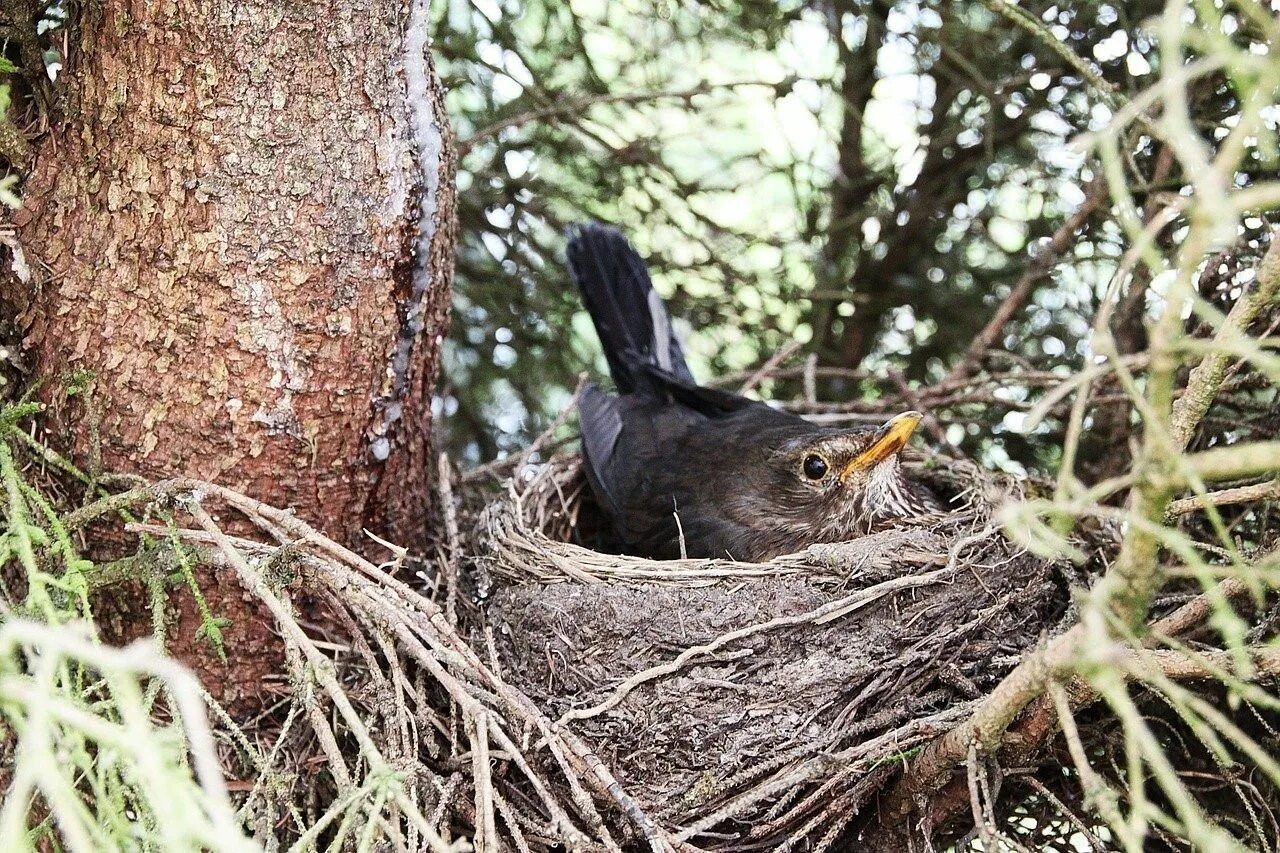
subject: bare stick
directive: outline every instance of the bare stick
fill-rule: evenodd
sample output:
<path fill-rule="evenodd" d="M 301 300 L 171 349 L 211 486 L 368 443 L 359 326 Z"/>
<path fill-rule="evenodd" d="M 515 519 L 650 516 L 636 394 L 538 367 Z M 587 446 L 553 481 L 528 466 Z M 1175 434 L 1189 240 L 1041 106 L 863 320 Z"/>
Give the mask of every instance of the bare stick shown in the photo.
<path fill-rule="evenodd" d="M 746 394 L 752 391 L 780 365 L 784 363 L 800 349 L 802 345 L 792 340 L 780 350 L 771 356 L 755 371 L 749 376 L 739 389 L 739 393 Z"/>
<path fill-rule="evenodd" d="M 1216 491 L 1173 501 L 1169 504 L 1168 515 L 1175 517 L 1191 513 L 1211 506 L 1215 507 L 1280 498 L 1280 479 L 1267 482 Z"/>
<path fill-rule="evenodd" d="M 716 88 L 729 90 L 740 87 L 759 86 L 773 88 L 774 84 L 761 81 L 743 81 L 717 85 L 706 83 L 687 89 L 651 92 L 597 95 L 566 103 L 558 102 L 545 107 L 527 111 L 499 121 L 478 130 L 470 136 L 457 142 L 458 157 L 464 156 L 479 142 L 500 132 L 526 123 L 564 116 L 578 116 L 590 107 L 602 104 L 635 104 L 665 100 L 690 102 L 695 96 L 708 94 Z"/>
<path fill-rule="evenodd" d="M 496 832 L 494 796 L 491 774 L 489 749 L 488 714 L 482 710 L 467 717 L 467 725 L 472 747 L 472 762 L 476 816 L 474 841 L 476 853 L 495 853 L 500 849 Z"/>
<path fill-rule="evenodd" d="M 1198 425 L 1214 400 L 1225 377 L 1232 355 L 1226 347 L 1214 347 L 1192 371 L 1188 379 L 1186 393 L 1175 401 L 1170 424 L 1170 432 L 1177 448 L 1182 449 L 1186 447 Z M 1232 307 L 1214 338 L 1214 345 L 1230 342 L 1245 335 L 1249 326 L 1260 311 L 1274 301 L 1280 288 L 1280 228 L 1272 233 L 1271 244 L 1258 269 L 1256 288 L 1242 295 Z"/>
<path fill-rule="evenodd" d="M 1037 283 L 1050 270 L 1060 254 L 1064 252 L 1075 233 L 1088 219 L 1107 195 L 1105 178 L 1099 174 L 1086 188 L 1085 198 L 1078 209 L 1064 222 L 1030 262 L 1026 270 L 992 317 L 968 346 L 963 357 L 950 372 L 944 381 L 956 381 L 967 377 L 997 341 L 1004 328 L 1023 306 Z"/>

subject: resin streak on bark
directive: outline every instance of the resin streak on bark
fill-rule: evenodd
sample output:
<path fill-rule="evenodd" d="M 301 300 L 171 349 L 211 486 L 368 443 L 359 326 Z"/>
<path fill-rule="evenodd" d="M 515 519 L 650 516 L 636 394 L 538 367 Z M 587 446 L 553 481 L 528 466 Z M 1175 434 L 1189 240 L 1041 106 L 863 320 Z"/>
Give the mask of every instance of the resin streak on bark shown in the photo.
<path fill-rule="evenodd" d="M 29 344 L 35 347 L 55 403 L 70 370 L 93 371 L 92 400 L 100 412 L 102 468 L 157 477 L 181 473 L 222 483 L 295 511 L 352 544 L 366 525 L 408 545 L 421 541 L 429 502 L 429 398 L 448 304 L 453 236 L 452 160 L 438 80 L 408 22 L 426 23 L 404 0 L 369 3 L 159 1 L 86 5 L 81 48 L 68 77 L 69 118 L 42 152 L 26 194 L 33 217 L 22 238 L 47 267 L 48 278 L 32 305 Z M 91 457 L 90 419 L 85 408 L 72 406 L 66 427 L 81 461 Z"/>

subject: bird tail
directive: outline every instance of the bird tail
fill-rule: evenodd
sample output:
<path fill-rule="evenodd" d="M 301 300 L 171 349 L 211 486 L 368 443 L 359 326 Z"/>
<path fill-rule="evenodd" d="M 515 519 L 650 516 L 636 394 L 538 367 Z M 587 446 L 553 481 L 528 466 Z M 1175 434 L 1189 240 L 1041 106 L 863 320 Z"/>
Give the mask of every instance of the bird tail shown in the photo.
<path fill-rule="evenodd" d="M 617 229 L 593 221 L 570 227 L 567 258 L 570 271 L 598 333 L 614 382 L 620 392 L 631 393 L 652 369 L 692 385 L 694 380 L 686 362 L 664 302 L 653 288 L 645 263 Z"/>

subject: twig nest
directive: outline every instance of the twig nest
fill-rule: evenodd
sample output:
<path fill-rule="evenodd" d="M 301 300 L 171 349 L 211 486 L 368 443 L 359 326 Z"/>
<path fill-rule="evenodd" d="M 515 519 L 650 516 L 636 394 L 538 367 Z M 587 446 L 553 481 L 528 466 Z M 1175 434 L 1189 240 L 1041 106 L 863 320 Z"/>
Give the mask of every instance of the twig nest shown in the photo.
<path fill-rule="evenodd" d="M 566 541 L 589 514 L 576 458 L 566 457 L 511 485 L 507 495 L 480 515 L 482 588 L 488 586 L 487 616 L 504 678 L 588 743 L 644 811 L 676 840 L 691 840 L 703 849 L 761 849 L 839 836 L 907 755 L 961 717 L 971 701 L 992 686 L 1061 614 L 1063 598 L 1053 566 L 1013 546 L 990 521 L 1002 486 L 970 465 L 936 467 L 939 491 L 962 497 L 959 509 L 926 523 L 894 528 L 847 543 L 819 546 L 760 565 L 718 560 L 654 561 L 595 552 Z"/>

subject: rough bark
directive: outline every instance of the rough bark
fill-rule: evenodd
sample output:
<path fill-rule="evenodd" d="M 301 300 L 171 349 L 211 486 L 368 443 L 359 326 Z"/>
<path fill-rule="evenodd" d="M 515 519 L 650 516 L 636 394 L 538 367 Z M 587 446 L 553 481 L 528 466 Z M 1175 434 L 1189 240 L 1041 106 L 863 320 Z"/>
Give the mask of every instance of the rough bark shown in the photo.
<path fill-rule="evenodd" d="M 430 397 L 448 310 L 454 236 L 453 160 L 440 85 L 427 52 L 427 2 L 408 0 L 274 3 L 269 0 L 108 0 L 84 5 L 76 52 L 65 76 L 66 119 L 41 147 L 24 194 L 22 246 L 44 266 L 24 318 L 59 438 L 85 466 L 155 478 L 178 474 L 213 480 L 296 512 L 339 540 L 358 545 L 363 527 L 410 546 L 424 541 L 430 501 Z M 68 375 L 90 371 L 89 393 L 68 401 Z M 225 602 L 237 622 L 238 591 Z M 240 627 L 253 633 L 251 614 Z"/>
<path fill-rule="evenodd" d="M 48 280 L 34 302 L 29 339 L 56 403 L 68 370 L 89 369 L 100 418 L 102 468 L 156 476 L 180 473 L 218 481 L 297 512 L 349 541 L 378 514 L 372 507 L 389 499 L 386 528 L 401 539 L 419 539 L 427 500 L 427 399 L 448 304 L 452 235 L 452 173 L 439 86 L 431 69 L 426 121 L 416 122 L 407 83 L 424 57 L 407 54 L 408 3 L 167 2 L 87 4 L 79 56 L 67 84 L 70 118 L 43 147 L 25 194 L 32 218 L 21 239 L 48 268 Z M 87 458 L 91 421 L 83 405 L 68 413 L 73 445 Z M 420 209 L 430 219 L 419 232 Z M 423 326 L 415 335 L 411 310 Z"/>

